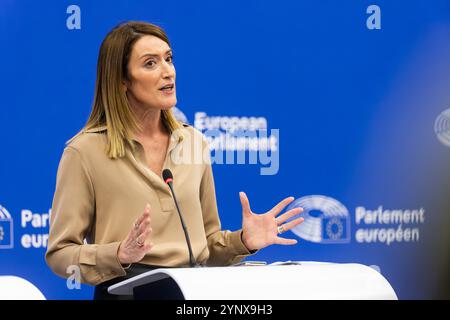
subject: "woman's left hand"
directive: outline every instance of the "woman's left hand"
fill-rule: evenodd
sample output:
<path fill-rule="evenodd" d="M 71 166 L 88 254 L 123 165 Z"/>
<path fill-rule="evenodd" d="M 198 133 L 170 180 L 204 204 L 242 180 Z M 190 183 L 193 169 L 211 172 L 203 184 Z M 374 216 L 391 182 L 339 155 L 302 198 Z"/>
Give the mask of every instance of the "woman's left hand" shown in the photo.
<path fill-rule="evenodd" d="M 263 214 L 256 214 L 251 211 L 249 201 L 245 193 L 243 192 L 239 192 L 242 208 L 243 221 L 242 226 L 243 231 L 242 238 L 244 245 L 250 250 L 258 250 L 273 244 L 290 245 L 296 244 L 298 240 L 292 239 L 288 239 L 279 237 L 280 234 L 291 229 L 305 220 L 300 217 L 284 224 L 284 222 L 304 211 L 302 208 L 295 208 L 288 211 L 278 217 L 276 217 L 286 206 L 294 200 L 294 197 L 285 198 L 269 211 Z"/>

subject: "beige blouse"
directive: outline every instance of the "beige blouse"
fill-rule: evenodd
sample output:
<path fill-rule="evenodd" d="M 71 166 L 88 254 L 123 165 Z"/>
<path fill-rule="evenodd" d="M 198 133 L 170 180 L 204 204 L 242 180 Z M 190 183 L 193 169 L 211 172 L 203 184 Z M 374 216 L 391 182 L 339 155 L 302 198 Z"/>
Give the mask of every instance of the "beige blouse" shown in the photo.
<path fill-rule="evenodd" d="M 69 266 L 79 266 L 83 283 L 95 285 L 127 273 L 118 260 L 117 254 L 120 242 L 125 239 L 137 218 L 143 213 L 147 202 L 151 205 L 151 226 L 153 230 L 150 236 L 154 246 L 140 263 L 161 266 L 188 266 L 189 256 L 185 238 L 178 214 L 168 186 L 146 165 L 143 147 L 136 140 L 134 150 L 127 145 L 126 157 L 113 160 L 106 155 L 106 128 L 97 128 L 83 134 L 70 143 L 65 149 L 59 165 L 53 202 L 48 247 L 46 254 L 46 262 L 54 272 L 65 278 L 72 274 L 67 271 Z M 242 242 L 241 231 L 222 231 L 217 208 L 214 183 L 207 144 L 202 134 L 190 126 L 185 126 L 181 131 L 184 137 L 181 141 L 179 134 L 172 134 L 166 156 L 164 166 L 172 171 L 174 178 L 173 186 L 190 238 L 194 255 L 198 263 L 214 266 L 235 264 L 250 253 Z M 199 157 L 199 147 L 206 151 Z"/>

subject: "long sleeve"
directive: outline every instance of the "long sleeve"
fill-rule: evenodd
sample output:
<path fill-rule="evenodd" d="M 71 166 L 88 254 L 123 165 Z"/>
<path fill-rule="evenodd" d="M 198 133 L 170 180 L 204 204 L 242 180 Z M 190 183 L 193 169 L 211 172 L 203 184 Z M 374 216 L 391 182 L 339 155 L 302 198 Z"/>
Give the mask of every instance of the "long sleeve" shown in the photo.
<path fill-rule="evenodd" d="M 59 166 L 57 175 L 56 188 L 53 201 L 48 247 L 46 254 L 46 262 L 55 273 L 65 278 L 73 274 L 67 272 L 69 266 L 75 266 L 79 268 L 81 276 L 80 282 L 95 285 L 126 273 L 117 258 L 117 251 L 121 242 L 116 242 L 104 244 L 86 244 L 84 240 L 95 228 L 95 197 L 93 184 L 87 168 L 83 162 L 82 156 L 77 149 L 68 146 L 64 151 Z"/>
<path fill-rule="evenodd" d="M 207 264 L 213 266 L 220 266 L 233 264 L 238 262 L 247 256 L 254 253 L 249 251 L 242 242 L 241 236 L 242 230 L 231 232 L 227 230 L 222 231 L 216 203 L 215 188 L 211 164 L 207 164 L 202 179 L 200 189 L 201 205 L 204 218 L 204 224 L 207 241 L 210 254 Z"/>

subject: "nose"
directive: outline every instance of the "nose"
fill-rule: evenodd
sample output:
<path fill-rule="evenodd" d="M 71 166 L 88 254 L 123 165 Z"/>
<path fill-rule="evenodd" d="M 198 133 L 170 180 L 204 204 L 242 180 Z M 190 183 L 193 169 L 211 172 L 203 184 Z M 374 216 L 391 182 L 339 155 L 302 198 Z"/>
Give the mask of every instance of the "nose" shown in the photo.
<path fill-rule="evenodd" d="M 173 79 L 175 75 L 175 69 L 173 65 L 168 63 L 169 62 L 163 61 L 162 68 L 162 74 L 163 78 L 168 79 Z"/>

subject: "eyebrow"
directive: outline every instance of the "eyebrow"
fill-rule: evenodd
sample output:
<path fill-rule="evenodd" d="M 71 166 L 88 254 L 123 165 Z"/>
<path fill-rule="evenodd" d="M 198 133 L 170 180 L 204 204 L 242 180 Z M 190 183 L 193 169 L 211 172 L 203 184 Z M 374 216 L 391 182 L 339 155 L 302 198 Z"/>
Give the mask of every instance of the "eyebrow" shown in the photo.
<path fill-rule="evenodd" d="M 160 55 L 156 54 L 150 53 L 146 53 L 142 55 L 139 59 L 141 59 L 148 56 L 153 57 L 157 57 Z M 167 50 L 164 54 L 165 55 L 169 53 L 172 53 L 172 49 Z"/>

